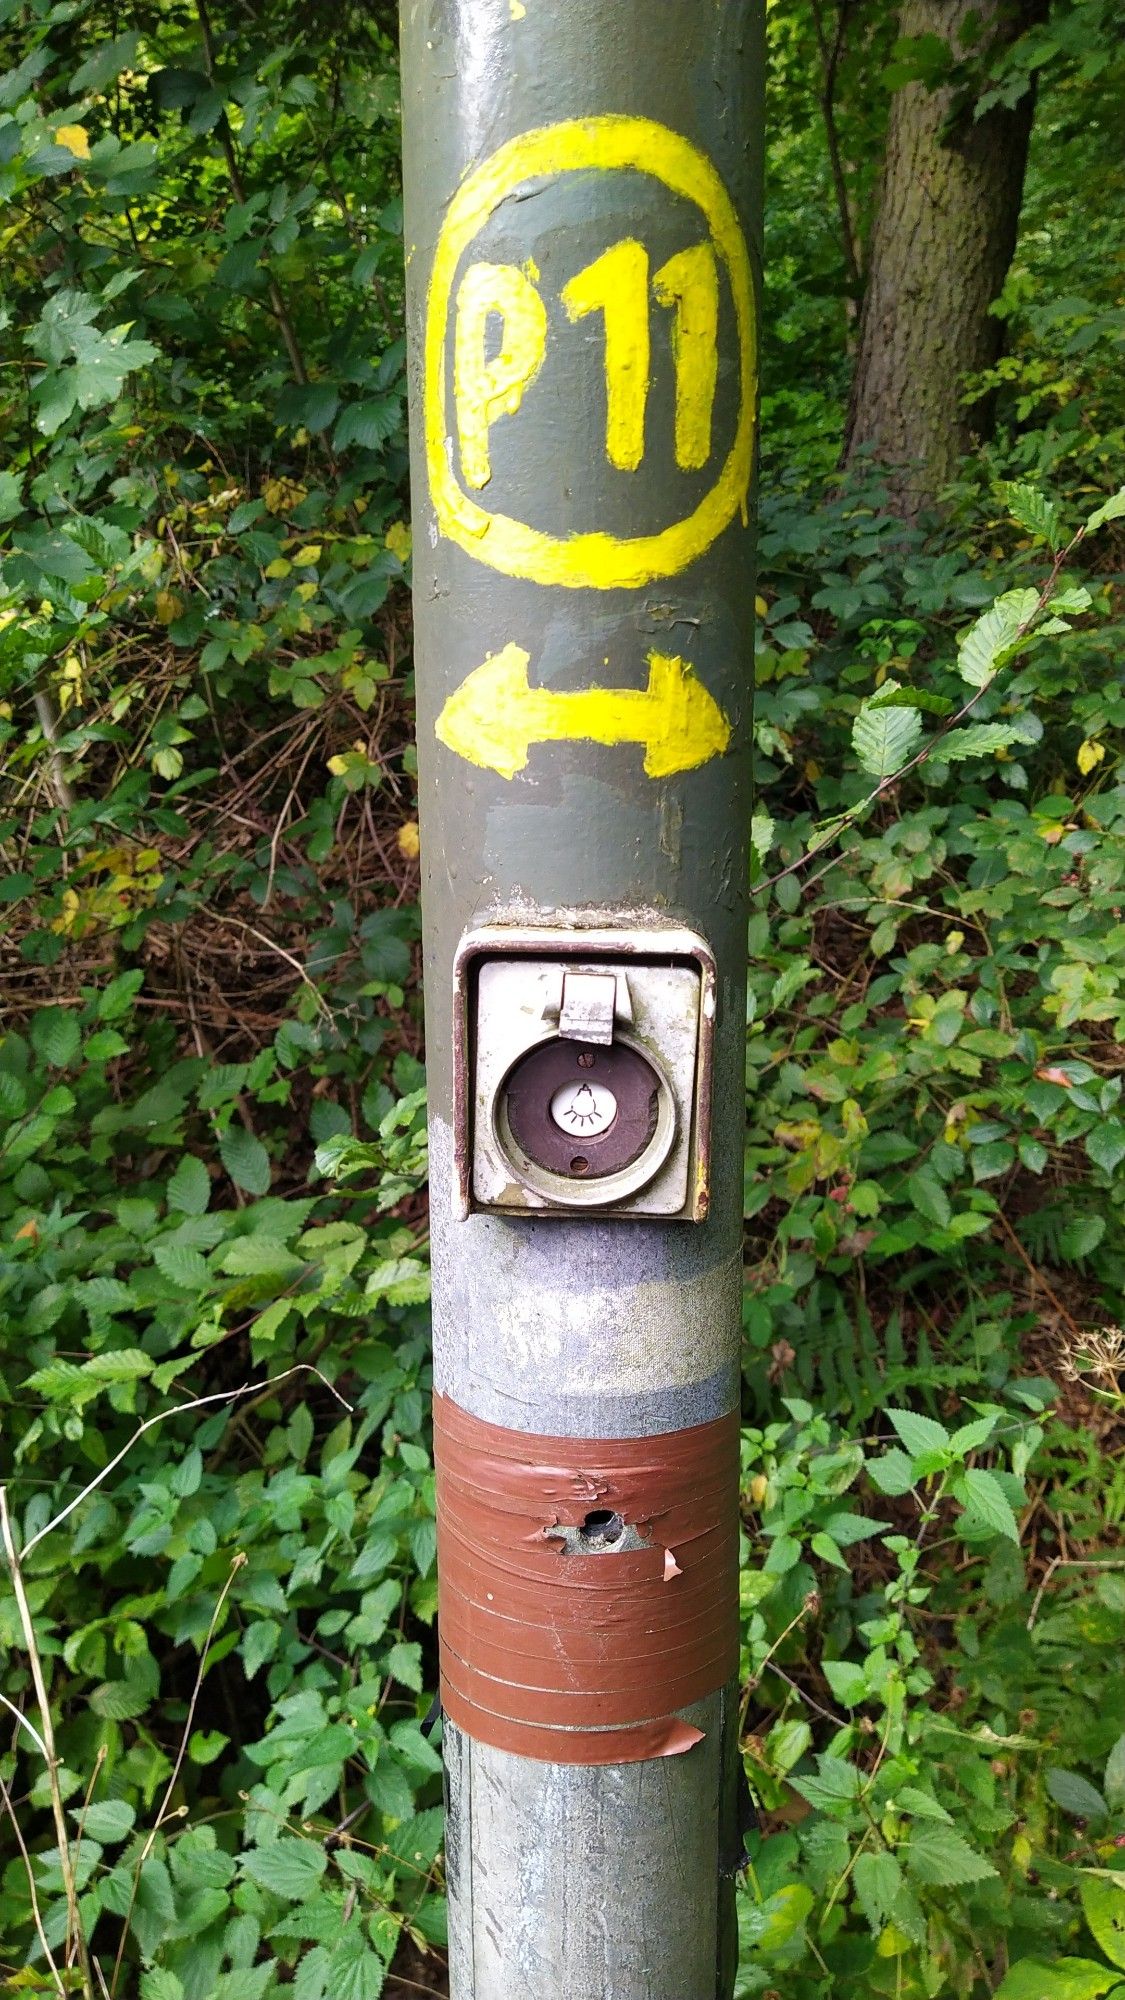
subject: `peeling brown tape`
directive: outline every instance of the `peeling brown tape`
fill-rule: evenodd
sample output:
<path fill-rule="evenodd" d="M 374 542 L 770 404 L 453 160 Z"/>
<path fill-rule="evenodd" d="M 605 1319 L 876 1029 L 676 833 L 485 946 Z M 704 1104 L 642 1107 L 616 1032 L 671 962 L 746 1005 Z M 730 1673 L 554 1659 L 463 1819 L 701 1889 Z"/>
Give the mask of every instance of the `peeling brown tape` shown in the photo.
<path fill-rule="evenodd" d="M 438 1394 L 434 1400 L 439 1572 L 439 1627 L 443 1705 L 453 1722 L 480 1741 L 539 1760 L 588 1765 L 621 1763 L 686 1752 L 702 1737 L 676 1712 L 720 1689 L 738 1670 L 738 1412 L 686 1430 L 645 1439 L 581 1440 L 525 1434 L 485 1423 Z M 587 1551 L 577 1535 L 594 1511 L 620 1516 L 622 1545 Z"/>

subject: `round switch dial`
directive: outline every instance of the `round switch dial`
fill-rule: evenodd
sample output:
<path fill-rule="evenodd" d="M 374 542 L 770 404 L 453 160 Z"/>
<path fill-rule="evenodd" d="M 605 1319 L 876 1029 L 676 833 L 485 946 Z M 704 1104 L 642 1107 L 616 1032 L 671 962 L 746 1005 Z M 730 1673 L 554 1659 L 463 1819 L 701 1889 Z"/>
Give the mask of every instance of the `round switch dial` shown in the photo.
<path fill-rule="evenodd" d="M 565 1084 L 555 1091 L 550 1101 L 550 1116 L 562 1131 L 576 1137 L 597 1137 L 607 1132 L 617 1116 L 618 1104 L 611 1090 L 600 1082 L 584 1080 Z"/>
<path fill-rule="evenodd" d="M 611 1045 L 590 1044 L 560 1037 L 539 1044 L 514 1064 L 500 1091 L 495 1114 L 496 1137 L 519 1181 L 565 1207 L 608 1206 L 647 1184 L 666 1161 L 677 1132 L 675 1106 L 666 1078 L 648 1051 L 620 1034 Z"/>

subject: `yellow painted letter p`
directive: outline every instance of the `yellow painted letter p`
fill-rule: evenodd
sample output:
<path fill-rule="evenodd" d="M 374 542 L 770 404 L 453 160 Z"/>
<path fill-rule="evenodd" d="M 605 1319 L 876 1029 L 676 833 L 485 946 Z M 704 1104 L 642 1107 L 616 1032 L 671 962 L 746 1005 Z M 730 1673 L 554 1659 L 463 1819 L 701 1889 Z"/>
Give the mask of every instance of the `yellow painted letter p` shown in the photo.
<path fill-rule="evenodd" d="M 480 490 L 490 483 L 491 473 L 490 431 L 501 416 L 515 414 L 544 360 L 547 335 L 547 311 L 533 283 L 519 267 L 478 262 L 469 267 L 458 289 L 454 349 L 454 392 L 463 476 L 470 487 Z M 490 321 L 500 320 L 499 347 L 489 359 Z"/>

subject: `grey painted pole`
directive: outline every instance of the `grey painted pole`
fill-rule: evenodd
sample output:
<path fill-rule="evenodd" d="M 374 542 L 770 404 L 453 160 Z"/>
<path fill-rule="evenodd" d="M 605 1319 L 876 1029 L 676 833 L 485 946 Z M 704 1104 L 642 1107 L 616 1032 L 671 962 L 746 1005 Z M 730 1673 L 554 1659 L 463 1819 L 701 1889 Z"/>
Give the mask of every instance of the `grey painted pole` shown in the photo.
<path fill-rule="evenodd" d="M 752 490 L 764 0 L 402 0 L 402 46 L 414 512 L 414 578 L 424 894 L 444 1730 L 452 2000 L 721 2000 L 732 1991 L 736 1657 L 732 1656 L 739 1360 L 745 941 L 753 586 Z"/>

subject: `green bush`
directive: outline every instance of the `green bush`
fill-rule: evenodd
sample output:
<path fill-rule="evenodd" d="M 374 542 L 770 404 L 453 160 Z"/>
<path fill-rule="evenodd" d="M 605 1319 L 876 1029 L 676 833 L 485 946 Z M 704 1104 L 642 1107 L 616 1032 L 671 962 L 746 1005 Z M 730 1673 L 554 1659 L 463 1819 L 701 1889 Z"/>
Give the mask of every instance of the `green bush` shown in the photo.
<path fill-rule="evenodd" d="M 428 1712 L 437 1671 L 425 1206 L 396 82 L 388 9 L 0 0 L 0 359 L 0 796 L 7 1012 L 0 1038 L 0 1367 L 7 1579 L 0 1592 L 5 1728 L 0 1744 L 0 1980 L 6 1990 L 148 2000 L 377 2000 L 394 1962 L 438 1987 L 443 1933 L 440 1755 Z M 774 51 L 747 1090 L 742 1752 L 759 1817 L 740 1884 L 740 1992 L 1078 2000 L 1124 1986 L 1125 1473 L 1124 1251 L 1125 844 L 1120 335 L 1117 222 L 1072 227 L 1090 184 L 1119 185 L 1112 112 L 1122 61 L 1104 0 L 1060 0 L 995 87 L 1040 74 L 1040 111 L 1020 250 L 1003 301 L 1011 347 L 988 381 L 1001 425 L 934 518 L 907 527 L 888 513 L 874 469 L 838 476 L 856 292 L 834 210 L 816 20 L 802 2 L 770 11 Z M 893 16 L 876 8 L 839 69 L 837 113 L 860 248 L 878 169 Z"/>

